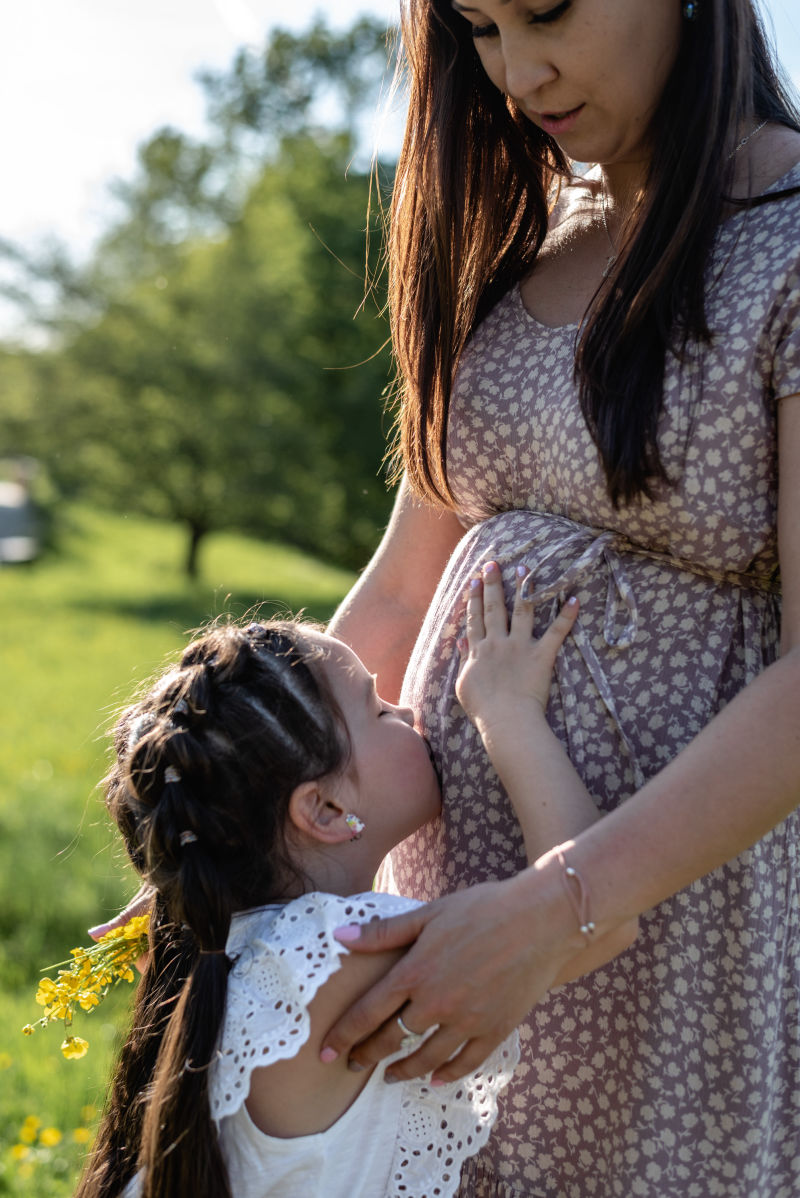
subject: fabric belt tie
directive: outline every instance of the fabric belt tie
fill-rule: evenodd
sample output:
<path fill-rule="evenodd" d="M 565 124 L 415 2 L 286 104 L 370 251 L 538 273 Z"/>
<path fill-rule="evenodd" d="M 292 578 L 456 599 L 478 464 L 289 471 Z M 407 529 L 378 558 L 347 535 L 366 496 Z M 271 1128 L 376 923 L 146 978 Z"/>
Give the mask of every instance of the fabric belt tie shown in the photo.
<path fill-rule="evenodd" d="M 514 542 L 513 550 L 493 556 L 488 551 L 484 560 L 496 560 L 498 565 L 530 555 L 532 567 L 522 584 L 522 596 L 538 605 L 551 601 L 554 608 L 577 588 L 581 581 L 601 565 L 605 566 L 608 578 L 603 626 L 603 640 L 610 649 L 623 650 L 631 648 L 639 627 L 639 615 L 635 596 L 623 555 L 633 555 L 650 559 L 664 566 L 698 575 L 718 584 L 725 584 L 766 595 L 780 595 L 778 578 L 759 578 L 733 571 L 718 571 L 659 552 L 639 547 L 619 533 L 594 529 L 561 516 L 530 511 L 529 516 L 542 520 L 542 530 L 525 543 Z M 646 779 L 618 713 L 612 689 L 596 651 L 579 617 L 573 627 L 572 640 L 617 728 L 630 760 L 637 788 L 641 787 Z M 544 577 L 546 564 L 555 558 L 561 560 L 572 557 L 571 561 L 550 579 Z M 580 721 L 572 721 L 570 736 L 582 743 Z M 759 669 L 754 659 L 747 664 L 754 675 Z"/>

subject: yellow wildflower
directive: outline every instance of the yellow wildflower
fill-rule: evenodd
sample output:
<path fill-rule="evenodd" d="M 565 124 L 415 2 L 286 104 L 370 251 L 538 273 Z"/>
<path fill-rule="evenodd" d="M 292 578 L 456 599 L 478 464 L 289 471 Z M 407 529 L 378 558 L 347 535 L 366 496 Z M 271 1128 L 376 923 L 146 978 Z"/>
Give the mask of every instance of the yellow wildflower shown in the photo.
<path fill-rule="evenodd" d="M 22 1143 L 17 1143 L 11 1149 L 11 1155 L 13 1160 L 18 1161 L 22 1161 L 29 1155 L 31 1151 L 30 1147 Z"/>
<path fill-rule="evenodd" d="M 40 1144 L 46 1147 L 54 1147 L 60 1143 L 62 1139 L 62 1134 L 60 1130 L 54 1127 L 48 1127 L 41 1131 L 39 1140 Z"/>
<path fill-rule="evenodd" d="M 62 1053 L 66 1059 L 79 1059 L 86 1055 L 89 1047 L 88 1042 L 80 1037 L 70 1035 L 62 1042 L 61 1049 Z"/>
<path fill-rule="evenodd" d="M 135 978 L 133 964 L 149 951 L 148 932 L 150 919 L 149 914 L 135 917 L 121 927 L 112 929 L 90 947 L 78 947 L 70 950 L 71 959 L 51 967 L 58 970 L 56 978 L 44 977 L 39 984 L 35 1000 L 44 1008 L 42 1017 L 35 1024 L 28 1024 L 22 1029 L 25 1035 L 31 1035 L 37 1026 L 45 1026 L 53 1020 L 61 1020 L 68 1032 L 77 1006 L 88 1012 L 98 1005 L 110 987 L 122 981 L 133 982 Z M 65 1058 L 76 1059 L 84 1056 L 88 1048 L 87 1041 L 68 1034 L 61 1047 Z"/>
<path fill-rule="evenodd" d="M 72 1132 L 72 1141 L 78 1144 L 86 1144 L 90 1142 L 92 1138 L 92 1134 L 89 1128 L 83 1126 L 74 1129 Z"/>

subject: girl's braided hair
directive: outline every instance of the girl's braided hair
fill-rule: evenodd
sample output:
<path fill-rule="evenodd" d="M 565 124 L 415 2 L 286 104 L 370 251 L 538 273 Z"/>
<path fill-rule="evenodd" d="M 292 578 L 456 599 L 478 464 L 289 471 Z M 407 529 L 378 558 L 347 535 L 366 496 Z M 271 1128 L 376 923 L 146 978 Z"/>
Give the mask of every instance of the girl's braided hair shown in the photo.
<path fill-rule="evenodd" d="M 297 784 L 341 772 L 349 757 L 346 726 L 317 663 L 325 651 L 294 622 L 276 621 L 241 626 L 218 626 L 187 646 L 177 666 L 163 674 L 146 696 L 125 711 L 115 729 L 116 759 L 105 781 L 106 803 L 121 832 L 134 867 L 156 889 L 149 964 L 139 990 L 131 1033 L 122 1050 L 96 1146 L 75 1198 L 116 1198 L 137 1168 L 144 1171 L 142 1198 L 181 1194 L 230 1198 L 229 1181 L 209 1115 L 207 1076 L 222 1022 L 229 962 L 224 952 L 233 913 L 302 892 L 305 882 L 292 863 L 284 840 L 289 800 Z"/>

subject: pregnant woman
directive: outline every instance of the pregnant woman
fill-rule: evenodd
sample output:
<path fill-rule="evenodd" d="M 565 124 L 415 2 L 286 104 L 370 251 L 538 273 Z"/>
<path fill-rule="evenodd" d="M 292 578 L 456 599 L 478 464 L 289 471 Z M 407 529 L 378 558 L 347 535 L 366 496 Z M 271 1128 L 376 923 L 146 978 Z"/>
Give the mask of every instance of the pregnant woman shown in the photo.
<path fill-rule="evenodd" d="M 710 1198 L 788 1198 L 800 1190 L 800 910 L 798 906 L 800 767 L 800 139 L 798 113 L 778 78 L 751 0 L 410 0 L 403 27 L 412 101 L 392 212 L 391 281 L 394 343 L 402 381 L 400 428 L 405 475 L 385 540 L 332 624 L 392 694 L 407 668 L 403 700 L 418 709 L 444 781 L 443 816 L 393 851 L 396 891 L 434 902 L 421 913 L 344 934 L 355 951 L 412 943 L 406 958 L 329 1032 L 326 1048 L 365 1065 L 393 1050 L 396 1014 L 415 1032 L 439 1025 L 421 1049 L 389 1071 L 402 1079 L 434 1067 L 442 1080 L 467 1072 L 541 999 L 522 1026 L 523 1058 L 490 1145 L 464 1167 L 463 1198 Z M 578 594 L 581 614 L 558 659 L 547 717 L 605 816 L 573 841 L 526 868 L 522 839 L 507 798 L 455 694 L 464 589 L 488 559 L 500 564 L 509 598 L 521 566 L 543 630 L 559 597 Z M 641 913 L 637 944 L 605 967 L 551 992 L 558 967 L 583 944 Z"/>

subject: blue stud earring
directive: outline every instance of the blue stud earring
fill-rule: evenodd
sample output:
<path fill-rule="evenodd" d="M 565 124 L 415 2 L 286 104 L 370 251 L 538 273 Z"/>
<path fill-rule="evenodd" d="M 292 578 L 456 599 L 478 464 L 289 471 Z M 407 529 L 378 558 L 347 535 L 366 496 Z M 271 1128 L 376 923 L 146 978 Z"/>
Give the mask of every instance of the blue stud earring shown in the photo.
<path fill-rule="evenodd" d="M 694 0 L 687 0 L 687 2 L 683 4 L 682 11 L 684 19 L 688 21 L 693 21 L 697 19 L 699 12 L 699 3 Z"/>

